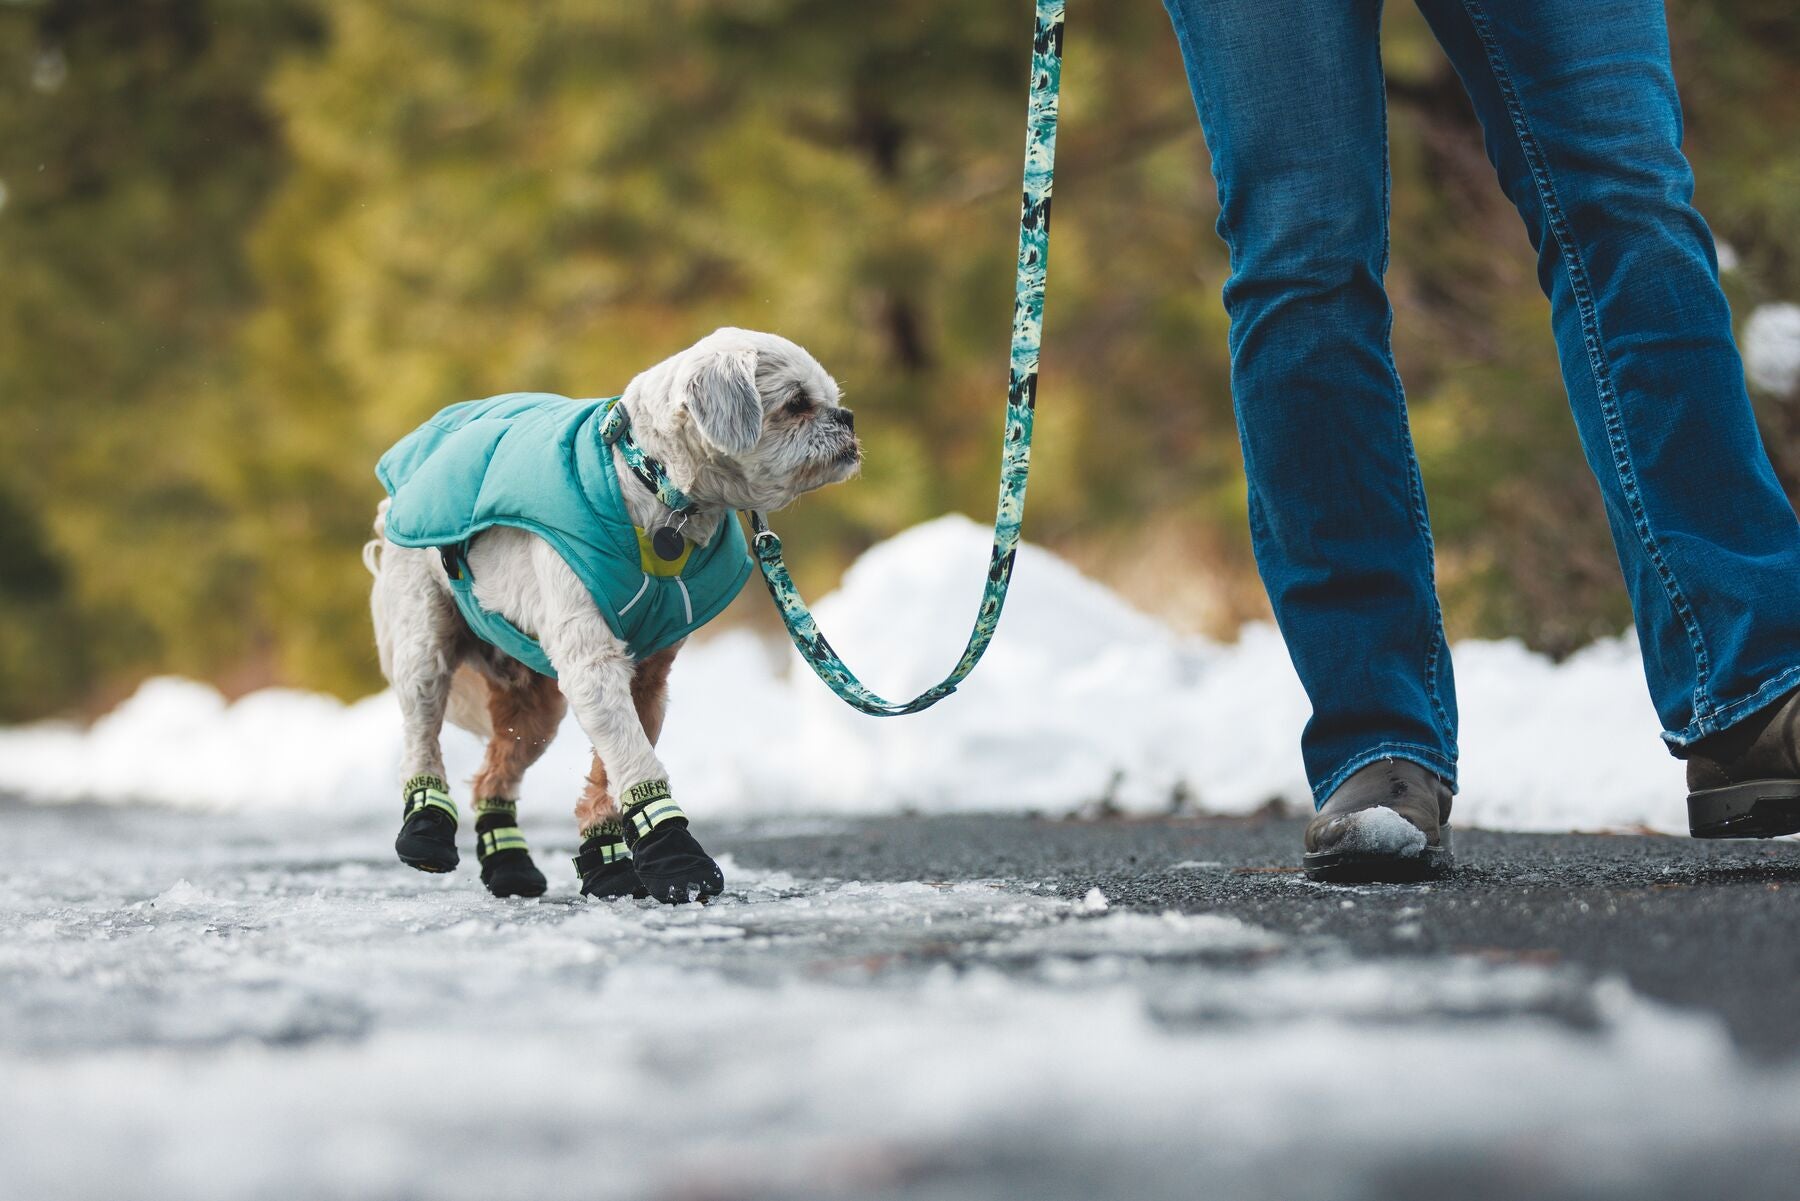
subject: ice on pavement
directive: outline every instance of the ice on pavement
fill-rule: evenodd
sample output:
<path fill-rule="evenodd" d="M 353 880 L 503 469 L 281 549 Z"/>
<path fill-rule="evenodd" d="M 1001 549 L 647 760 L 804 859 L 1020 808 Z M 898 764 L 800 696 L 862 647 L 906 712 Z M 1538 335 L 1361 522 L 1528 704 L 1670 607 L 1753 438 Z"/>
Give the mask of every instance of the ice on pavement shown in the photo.
<path fill-rule="evenodd" d="M 1233 956 L 1276 949 L 1283 942 L 1275 935 L 1234 918 L 1216 914 L 1109 912 L 1110 906 L 1094 907 L 1085 900 L 1074 905 L 1074 914 L 1091 918 L 1104 914 L 1105 920 L 1062 921 L 1050 926 L 1036 925 L 989 945 L 988 954 L 1007 959 L 1048 956 L 1085 960 L 1123 957 L 1146 961 Z"/>
<path fill-rule="evenodd" d="M 1022 546 L 1006 611 L 988 657 L 956 694 L 923 715 L 876 721 L 848 709 L 824 688 L 785 643 L 778 649 L 741 630 L 698 639 L 677 660 L 663 754 L 684 807 L 701 814 L 1035 811 L 1060 815 L 1104 805 L 1130 813 L 1255 811 L 1273 799 L 1310 807 L 1296 744 L 1309 709 L 1274 628 L 1253 624 L 1230 644 L 1177 635 L 1040 547 Z M 396 803 L 398 714 L 385 694 L 347 705 L 323 696 L 270 688 L 228 704 L 213 688 L 185 680 L 155 679 L 91 728 L 47 724 L 0 730 L 0 787 L 35 799 L 151 800 L 188 807 L 301 806 L 387 813 Z M 1513 829 L 1685 828 L 1683 772 L 1660 744 L 1634 638 L 1626 633 L 1555 664 L 1514 642 L 1461 642 L 1455 650 L 1463 733 L 1459 824 Z M 911 529 L 865 553 L 815 610 L 833 644 L 876 690 L 906 696 L 937 680 L 960 653 L 987 564 L 990 531 L 953 515 Z M 525 785 L 525 806 L 565 813 L 586 770 L 587 744 L 572 719 Z M 453 782 L 461 789 L 479 761 L 475 740 L 453 730 L 446 738 Z"/>
<path fill-rule="evenodd" d="M 1332 848 L 1339 851 L 1401 857 L 1417 856 L 1425 850 L 1427 839 L 1424 833 L 1391 808 L 1379 806 L 1345 815 L 1337 820 L 1337 829 L 1341 831 Z"/>
<path fill-rule="evenodd" d="M 33 849 L 0 877 L 0 1074 L 13 1101 L 0 1133 L 4 1196 L 154 1198 L 585 1196 L 599 1198 L 874 1196 L 1192 1197 L 1198 1179 L 1212 1196 L 1321 1198 L 1400 1166 L 1529 1162 L 1533 1178 L 1653 1182 L 1667 1166 L 1780 1147 L 1800 1122 L 1800 1069 L 1758 1070 L 1740 1059 L 1714 1019 L 1674 1011 L 1570 969 L 1478 960 L 1356 960 L 1329 943 L 1214 916 L 1104 911 L 1000 882 L 941 885 L 808 879 L 726 863 L 729 893 L 707 908 L 577 902 L 561 884 L 544 902 L 493 902 L 469 878 L 408 873 L 383 853 L 388 825 L 270 812 L 194 814 L 70 807 L 10 811 Z"/>

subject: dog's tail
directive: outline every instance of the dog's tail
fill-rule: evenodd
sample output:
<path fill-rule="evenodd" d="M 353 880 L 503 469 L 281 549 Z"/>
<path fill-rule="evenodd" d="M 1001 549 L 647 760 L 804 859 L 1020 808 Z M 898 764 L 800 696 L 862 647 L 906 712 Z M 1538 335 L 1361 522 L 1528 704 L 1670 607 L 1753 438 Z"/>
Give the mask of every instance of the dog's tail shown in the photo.
<path fill-rule="evenodd" d="M 386 497 L 379 502 L 373 525 L 373 531 L 377 537 L 364 544 L 361 555 L 363 564 L 372 576 L 380 575 L 380 554 L 384 539 L 386 514 L 391 503 L 392 497 Z"/>

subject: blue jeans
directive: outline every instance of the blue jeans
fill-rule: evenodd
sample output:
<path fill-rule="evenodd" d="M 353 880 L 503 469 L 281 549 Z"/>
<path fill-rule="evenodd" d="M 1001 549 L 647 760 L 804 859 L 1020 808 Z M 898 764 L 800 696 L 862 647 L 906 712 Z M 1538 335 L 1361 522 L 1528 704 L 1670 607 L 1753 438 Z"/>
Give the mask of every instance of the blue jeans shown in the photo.
<path fill-rule="evenodd" d="M 1523 217 L 1537 255 L 1573 416 L 1601 492 L 1634 611 L 1649 688 L 1672 750 L 1726 727 L 1800 685 L 1800 524 L 1776 481 L 1753 419 L 1709 231 L 1693 206 L 1662 0 L 1418 0 L 1474 103 L 1501 186 Z M 1313 711 L 1301 747 L 1317 804 L 1358 768 L 1387 755 L 1419 761 L 1455 784 L 1457 717 L 1451 666 L 1434 585 L 1432 536 L 1389 337 L 1393 314 L 1384 290 L 1389 200 L 1384 80 L 1379 47 L 1380 0 L 1166 0 L 1210 151 L 1232 271 L 1226 286 L 1234 400 L 1246 471 L 1255 559 Z"/>

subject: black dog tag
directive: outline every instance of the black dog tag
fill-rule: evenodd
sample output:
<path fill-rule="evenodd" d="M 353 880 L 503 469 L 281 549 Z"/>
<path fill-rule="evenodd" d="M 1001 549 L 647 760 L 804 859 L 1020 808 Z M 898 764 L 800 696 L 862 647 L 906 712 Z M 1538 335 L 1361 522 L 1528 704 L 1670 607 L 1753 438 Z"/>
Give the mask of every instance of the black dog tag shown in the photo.
<path fill-rule="evenodd" d="M 667 562 L 672 562 L 680 558 L 685 548 L 685 539 L 674 527 L 666 526 L 656 530 L 652 536 L 652 548 L 658 557 Z"/>

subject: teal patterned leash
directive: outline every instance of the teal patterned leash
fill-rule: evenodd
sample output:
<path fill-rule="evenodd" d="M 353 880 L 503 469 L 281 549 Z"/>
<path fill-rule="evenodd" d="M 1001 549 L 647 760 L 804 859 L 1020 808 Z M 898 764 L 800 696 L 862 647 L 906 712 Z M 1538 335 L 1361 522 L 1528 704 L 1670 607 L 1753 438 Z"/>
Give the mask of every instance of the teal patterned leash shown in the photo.
<path fill-rule="evenodd" d="M 1045 287 L 1064 22 L 1064 0 L 1036 0 L 1036 9 L 1007 408 L 994 543 L 979 612 L 962 656 L 944 680 L 907 703 L 889 702 L 864 686 L 828 643 L 795 586 L 783 560 L 780 541 L 759 511 L 750 512 L 756 558 L 772 597 L 797 649 L 823 682 L 852 707 L 876 717 L 920 712 L 950 694 L 978 663 L 994 636 L 1012 575 L 1024 509 L 1035 406 Z"/>

